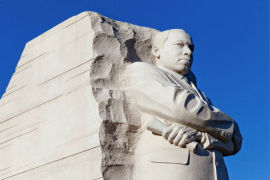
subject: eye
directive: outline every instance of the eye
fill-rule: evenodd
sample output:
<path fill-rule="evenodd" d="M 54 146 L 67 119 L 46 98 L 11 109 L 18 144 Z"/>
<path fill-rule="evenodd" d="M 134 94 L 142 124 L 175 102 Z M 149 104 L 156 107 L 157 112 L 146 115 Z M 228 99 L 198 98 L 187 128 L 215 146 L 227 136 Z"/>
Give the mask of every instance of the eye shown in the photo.
<path fill-rule="evenodd" d="M 184 43 L 177 43 L 178 46 L 183 47 L 184 47 Z"/>

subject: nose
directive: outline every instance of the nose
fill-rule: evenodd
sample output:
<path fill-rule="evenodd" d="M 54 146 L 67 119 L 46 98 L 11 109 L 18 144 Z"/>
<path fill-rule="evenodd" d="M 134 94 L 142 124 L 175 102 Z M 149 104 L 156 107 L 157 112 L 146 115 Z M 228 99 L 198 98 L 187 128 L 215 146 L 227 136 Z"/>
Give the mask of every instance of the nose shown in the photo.
<path fill-rule="evenodd" d="M 191 56 L 192 52 L 189 47 L 189 46 L 186 45 L 186 47 L 185 45 L 183 51 L 184 55 Z"/>

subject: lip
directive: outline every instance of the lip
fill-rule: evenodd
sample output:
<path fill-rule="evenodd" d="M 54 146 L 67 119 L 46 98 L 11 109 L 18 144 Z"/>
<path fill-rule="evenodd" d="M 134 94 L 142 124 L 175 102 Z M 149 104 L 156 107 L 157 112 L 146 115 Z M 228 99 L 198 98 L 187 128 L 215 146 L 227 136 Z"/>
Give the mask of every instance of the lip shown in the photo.
<path fill-rule="evenodd" d="M 190 65 L 190 63 L 189 59 L 179 59 L 179 63 L 180 62 L 184 65 Z"/>
<path fill-rule="evenodd" d="M 178 61 L 189 61 L 190 59 L 190 57 L 182 57 L 181 59 L 180 57 Z"/>

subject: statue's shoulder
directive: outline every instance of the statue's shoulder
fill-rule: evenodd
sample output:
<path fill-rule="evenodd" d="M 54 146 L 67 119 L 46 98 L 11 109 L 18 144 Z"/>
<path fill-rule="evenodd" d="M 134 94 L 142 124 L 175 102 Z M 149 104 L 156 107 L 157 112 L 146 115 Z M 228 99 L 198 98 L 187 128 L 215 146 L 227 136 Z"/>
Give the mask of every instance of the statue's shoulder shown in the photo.
<path fill-rule="evenodd" d="M 137 62 L 127 65 L 126 77 L 129 77 L 135 81 L 141 82 L 154 81 L 158 82 L 163 83 L 167 82 L 167 80 L 161 71 L 156 67 L 148 63 L 142 62 Z"/>
<path fill-rule="evenodd" d="M 134 62 L 134 63 L 127 65 L 128 70 L 133 72 L 148 73 L 157 73 L 157 68 L 154 66 L 148 63 L 142 62 Z"/>

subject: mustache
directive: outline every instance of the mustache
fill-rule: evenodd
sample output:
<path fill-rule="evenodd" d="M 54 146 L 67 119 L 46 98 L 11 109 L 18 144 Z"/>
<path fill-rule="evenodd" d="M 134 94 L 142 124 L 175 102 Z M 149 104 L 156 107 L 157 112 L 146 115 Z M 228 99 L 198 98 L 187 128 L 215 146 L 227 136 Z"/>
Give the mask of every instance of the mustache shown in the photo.
<path fill-rule="evenodd" d="M 181 64 L 186 65 L 190 67 L 191 67 L 193 60 L 191 57 L 182 57 L 177 61 Z"/>
<path fill-rule="evenodd" d="M 191 57 L 181 57 L 183 58 L 179 58 L 178 61 L 185 61 L 192 62 L 193 61 Z"/>
<path fill-rule="evenodd" d="M 192 56 L 182 56 L 179 58 L 179 62 L 181 60 L 188 60 L 188 62 L 191 58 L 192 60 Z"/>

